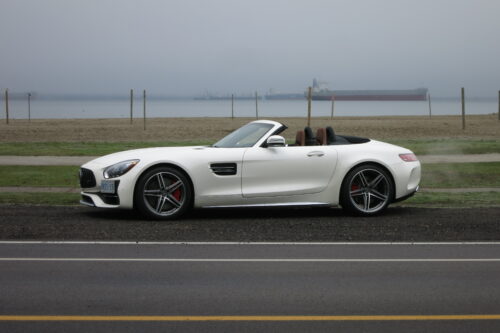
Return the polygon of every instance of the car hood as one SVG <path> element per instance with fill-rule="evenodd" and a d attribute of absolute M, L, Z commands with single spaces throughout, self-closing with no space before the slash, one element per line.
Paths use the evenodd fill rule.
<path fill-rule="evenodd" d="M 137 159 L 142 160 L 157 159 L 161 156 L 172 156 L 186 154 L 191 154 L 194 152 L 204 150 L 210 147 L 206 146 L 191 146 L 187 147 L 167 147 L 147 148 L 130 150 L 109 154 L 90 161 L 81 167 L 92 166 L 106 167 L 123 161 Z"/>

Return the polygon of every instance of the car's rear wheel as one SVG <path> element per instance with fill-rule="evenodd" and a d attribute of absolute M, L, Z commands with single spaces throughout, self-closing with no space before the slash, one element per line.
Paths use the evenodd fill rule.
<path fill-rule="evenodd" d="M 136 185 L 134 197 L 135 206 L 142 214 L 151 219 L 166 220 L 178 218 L 186 212 L 191 205 L 192 197 L 192 191 L 190 183 L 188 179 L 183 173 L 172 167 L 163 166 L 152 169 L 143 174 L 139 179 Z"/>
<path fill-rule="evenodd" d="M 343 182 L 341 189 L 341 194 L 340 199 L 342 207 L 346 210 L 357 215 L 362 215 L 366 216 L 375 215 L 385 210 L 394 197 L 394 185 L 392 179 L 386 170 L 376 165 L 366 164 L 355 168 L 348 173 Z"/>

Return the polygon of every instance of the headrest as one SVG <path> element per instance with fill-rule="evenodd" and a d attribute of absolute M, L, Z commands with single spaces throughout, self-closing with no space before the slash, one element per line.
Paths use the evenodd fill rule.
<path fill-rule="evenodd" d="M 316 138 L 317 144 L 322 145 L 326 145 L 327 143 L 327 138 L 326 129 L 324 128 L 319 128 L 316 133 Z"/>
<path fill-rule="evenodd" d="M 336 141 L 335 133 L 332 127 L 329 126 L 327 127 L 326 128 L 327 144 L 331 144 Z"/>
<path fill-rule="evenodd" d="M 305 132 L 303 130 L 299 130 L 296 135 L 296 140 L 295 144 L 298 146 L 304 146 L 305 144 Z"/>
<path fill-rule="evenodd" d="M 316 141 L 313 135 L 313 133 L 310 127 L 306 127 L 304 128 L 305 136 L 305 145 L 309 146 L 310 145 L 315 145 L 316 143 Z"/>

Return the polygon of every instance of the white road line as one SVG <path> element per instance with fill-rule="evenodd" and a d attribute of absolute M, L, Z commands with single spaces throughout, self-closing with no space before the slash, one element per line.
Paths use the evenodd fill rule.
<path fill-rule="evenodd" d="M 449 245 L 500 245 L 500 241 L 493 241 L 451 242 L 168 242 L 128 241 L 0 241 L 0 245 L 28 245 L 32 244 L 49 245 L 284 245 L 282 246 L 291 245 L 313 245 L 317 246 L 358 245 L 442 245 L 444 246 Z"/>
<path fill-rule="evenodd" d="M 297 262 L 301 263 L 306 262 L 343 262 L 365 263 L 376 262 L 500 262 L 500 258 L 436 258 L 432 259 L 424 258 L 381 258 L 377 259 L 357 258 L 351 259 L 347 258 L 343 259 L 313 258 L 309 259 L 295 258 L 276 258 L 272 259 L 258 258 L 251 258 L 247 259 L 241 258 L 0 258 L 0 262 L 224 262 L 274 262 Z"/>

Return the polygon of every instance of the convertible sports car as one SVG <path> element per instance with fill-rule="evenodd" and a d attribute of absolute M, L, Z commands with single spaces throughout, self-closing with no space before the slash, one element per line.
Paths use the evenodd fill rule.
<path fill-rule="evenodd" d="M 148 218 L 165 220 L 177 218 L 193 207 L 316 205 L 341 206 L 346 210 L 357 215 L 372 215 L 382 212 L 390 203 L 408 198 L 418 190 L 421 173 L 420 162 L 410 150 L 390 144 L 364 138 L 336 135 L 331 127 L 317 129 L 315 137 L 309 126 L 297 133 L 295 144 L 287 145 L 285 139 L 280 135 L 287 127 L 277 121 L 259 120 L 248 123 L 211 146 L 175 147 L 150 148 L 126 151 L 103 156 L 85 164 L 80 168 L 81 203 L 94 207 L 137 209 Z"/>

